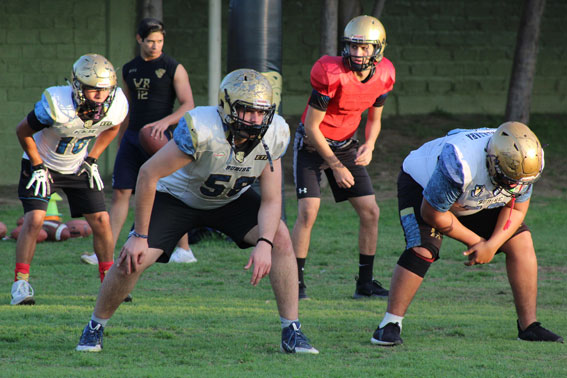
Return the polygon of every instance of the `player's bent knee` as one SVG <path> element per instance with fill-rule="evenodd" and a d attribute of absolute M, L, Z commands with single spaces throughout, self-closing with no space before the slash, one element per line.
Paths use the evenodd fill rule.
<path fill-rule="evenodd" d="M 412 248 L 405 250 L 400 257 L 397 264 L 402 267 L 423 278 L 424 278 L 430 266 L 435 259 L 432 255 L 432 253 L 428 251 L 431 256 L 430 258 L 422 255 L 423 252 L 418 253 Z"/>
<path fill-rule="evenodd" d="M 284 254 L 289 254 L 295 256 L 291 239 L 287 226 L 281 221 L 273 241 L 274 247 L 274 251 Z"/>

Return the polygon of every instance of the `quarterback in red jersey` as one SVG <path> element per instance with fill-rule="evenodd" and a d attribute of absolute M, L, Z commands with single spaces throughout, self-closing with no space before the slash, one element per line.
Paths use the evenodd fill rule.
<path fill-rule="evenodd" d="M 373 277 L 373 264 L 377 241 L 379 210 L 370 178 L 365 167 L 371 162 L 373 149 L 381 129 L 381 119 L 384 103 L 395 82 L 395 70 L 393 64 L 383 56 L 386 43 L 385 29 L 378 19 L 368 16 L 359 16 L 349 21 L 344 31 L 345 46 L 341 57 L 324 56 L 315 63 L 311 71 L 311 82 L 313 90 L 295 136 L 294 149 L 294 173 L 298 206 L 298 217 L 293 229 L 292 238 L 298 264 L 299 278 L 299 298 L 307 298 L 303 273 L 309 247 L 311 231 L 315 222 L 320 205 L 320 183 L 322 170 L 326 174 L 336 202 L 349 200 L 360 218 L 359 240 L 359 271 L 354 298 L 387 297 L 389 292 Z M 368 116 L 365 132 L 365 142 L 360 144 L 353 137 L 360 123 L 362 113 L 368 109 Z"/>

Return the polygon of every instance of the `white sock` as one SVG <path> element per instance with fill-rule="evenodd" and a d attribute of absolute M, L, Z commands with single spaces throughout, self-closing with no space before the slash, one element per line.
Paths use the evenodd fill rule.
<path fill-rule="evenodd" d="M 109 319 L 102 319 L 95 316 L 93 312 L 91 319 L 92 320 L 102 325 L 103 328 L 107 326 L 106 325 Z"/>
<path fill-rule="evenodd" d="M 280 320 L 282 329 L 289 327 L 293 322 L 299 322 L 299 320 L 298 319 L 292 320 L 287 319 L 280 316 Z"/>
<path fill-rule="evenodd" d="M 384 327 L 389 323 L 397 323 L 399 326 L 401 332 L 402 326 L 402 321 L 404 317 L 395 315 L 388 312 L 386 312 L 384 317 L 382 321 L 379 326 L 379 328 L 383 328 Z"/>
<path fill-rule="evenodd" d="M 192 251 L 190 247 L 189 250 L 187 250 L 181 247 L 177 246 L 176 247 L 174 251 L 174 253 L 178 251 L 188 253 L 192 253 Z"/>

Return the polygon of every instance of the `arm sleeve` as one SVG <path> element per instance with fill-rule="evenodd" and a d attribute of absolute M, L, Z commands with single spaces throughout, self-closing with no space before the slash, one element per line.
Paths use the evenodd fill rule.
<path fill-rule="evenodd" d="M 326 111 L 331 97 L 322 94 L 313 89 L 311 96 L 309 100 L 308 104 L 314 108 L 321 111 Z"/>
<path fill-rule="evenodd" d="M 378 97 L 373 105 L 373 107 L 380 107 L 384 106 L 385 102 L 389 92 L 387 93 L 385 93 Z"/>
<path fill-rule="evenodd" d="M 50 126 L 42 123 L 39 121 L 34 111 L 31 111 L 27 116 L 27 121 L 30 127 L 36 132 L 41 130 Z"/>
<path fill-rule="evenodd" d="M 431 205 L 436 210 L 442 212 L 448 211 L 461 195 L 463 192 L 461 188 L 461 184 L 455 182 L 443 173 L 442 165 L 439 160 L 436 167 L 423 192 L 423 196 Z"/>

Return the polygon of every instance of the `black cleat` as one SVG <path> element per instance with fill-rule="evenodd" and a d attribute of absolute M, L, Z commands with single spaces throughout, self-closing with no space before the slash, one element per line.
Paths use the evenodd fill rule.
<path fill-rule="evenodd" d="M 535 341 L 556 342 L 563 343 L 563 338 L 560 336 L 542 327 L 540 322 L 534 322 L 528 326 L 525 330 L 521 331 L 519 321 L 517 321 L 518 335 L 518 340 L 531 341 Z"/>
<path fill-rule="evenodd" d="M 311 299 L 307 296 L 306 291 L 306 287 L 304 286 L 300 286 L 299 289 L 299 300 L 306 299 Z"/>
<path fill-rule="evenodd" d="M 372 344 L 384 346 L 391 346 L 400 345 L 404 343 L 400 335 L 401 334 L 401 330 L 400 326 L 396 323 L 388 323 L 382 328 L 377 328 L 373 335 L 371 339 Z"/>
<path fill-rule="evenodd" d="M 371 298 L 387 298 L 389 294 L 388 290 L 384 288 L 380 282 L 376 280 L 371 280 L 373 281 L 361 283 L 358 279 L 356 283 L 356 288 L 353 297 L 354 299 Z"/>

